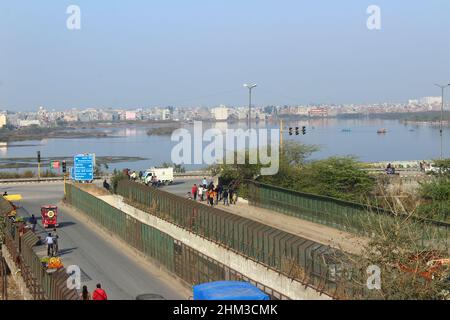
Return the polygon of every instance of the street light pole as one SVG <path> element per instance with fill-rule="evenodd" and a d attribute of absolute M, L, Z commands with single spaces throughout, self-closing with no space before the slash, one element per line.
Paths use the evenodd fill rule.
<path fill-rule="evenodd" d="M 252 96 L 252 88 L 253 90 L 256 86 L 257 88 L 257 84 L 253 84 L 249 85 L 250 84 L 244 84 L 244 88 L 245 87 L 249 89 L 249 103 L 248 120 L 248 127 L 250 131 L 251 125 L 251 114 Z"/>
<path fill-rule="evenodd" d="M 443 122 L 444 104 L 444 90 L 445 88 L 450 86 L 450 84 L 443 85 L 435 84 L 437 87 L 441 88 L 441 109 L 440 128 L 440 160 L 443 160 Z"/>

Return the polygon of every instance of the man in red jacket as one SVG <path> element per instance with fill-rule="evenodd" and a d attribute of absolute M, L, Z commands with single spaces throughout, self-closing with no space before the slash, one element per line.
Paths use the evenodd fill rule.
<path fill-rule="evenodd" d="M 196 201 L 198 192 L 198 188 L 196 184 L 194 184 L 191 190 L 194 201 Z"/>
<path fill-rule="evenodd" d="M 93 292 L 92 296 L 92 300 L 107 300 L 108 297 L 107 296 L 106 292 L 101 288 L 101 284 L 97 284 L 96 287 L 98 288 Z"/>

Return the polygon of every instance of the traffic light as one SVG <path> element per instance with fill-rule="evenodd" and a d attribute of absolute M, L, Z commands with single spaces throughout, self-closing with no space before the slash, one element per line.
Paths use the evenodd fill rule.
<path fill-rule="evenodd" d="M 294 129 L 291 127 L 289 127 L 289 135 L 292 135 L 293 134 L 292 130 Z"/>
<path fill-rule="evenodd" d="M 298 135 L 299 135 L 299 127 L 295 127 L 295 134 Z"/>
<path fill-rule="evenodd" d="M 37 162 L 40 163 L 41 161 L 41 155 L 40 151 L 37 151 Z"/>
<path fill-rule="evenodd" d="M 305 135 L 306 133 L 306 126 L 303 126 L 302 129 L 302 134 Z"/>
<path fill-rule="evenodd" d="M 62 172 L 65 173 L 67 172 L 66 161 L 64 161 L 66 160 L 62 161 Z"/>

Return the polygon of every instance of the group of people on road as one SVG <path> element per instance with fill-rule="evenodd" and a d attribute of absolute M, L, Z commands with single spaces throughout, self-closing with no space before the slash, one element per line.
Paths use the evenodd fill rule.
<path fill-rule="evenodd" d="M 141 180 L 144 174 L 144 172 L 142 171 L 137 172 L 133 170 L 133 171 L 130 169 L 124 169 L 123 172 L 128 178 L 130 180 L 136 181 L 137 179 Z"/>
<path fill-rule="evenodd" d="M 223 205 L 228 206 L 231 204 L 236 204 L 238 199 L 237 188 L 237 183 L 234 181 L 227 186 L 225 186 L 220 182 L 215 186 L 213 182 L 208 182 L 205 176 L 199 185 L 195 184 L 192 187 L 190 192 L 188 192 L 188 198 L 195 201 L 199 201 L 204 202 L 204 201 L 211 206 L 215 206 L 222 202 L 223 202 Z"/>
<path fill-rule="evenodd" d="M 83 286 L 82 291 L 80 295 L 80 298 L 83 300 L 108 300 L 108 297 L 106 291 L 102 288 L 100 283 L 99 282 L 96 286 L 96 288 L 91 295 L 86 285 Z"/>

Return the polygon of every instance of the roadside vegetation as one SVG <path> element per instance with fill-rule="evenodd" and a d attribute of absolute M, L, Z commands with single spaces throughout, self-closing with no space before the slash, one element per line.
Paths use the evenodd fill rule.
<path fill-rule="evenodd" d="M 120 181 L 123 180 L 127 180 L 129 179 L 127 175 L 122 171 L 120 170 L 114 169 L 113 174 L 110 179 L 111 190 L 113 193 L 117 193 L 117 189 Z"/>
<path fill-rule="evenodd" d="M 405 190 L 399 176 L 388 176 L 384 173 L 369 173 L 368 165 L 360 162 L 355 157 L 332 157 L 321 160 L 308 160 L 312 154 L 318 150 L 318 146 L 306 145 L 290 141 L 284 144 L 280 157 L 279 171 L 276 175 L 268 176 L 261 176 L 260 171 L 262 166 L 258 164 L 250 165 L 247 160 L 245 164 L 230 164 L 214 165 L 209 168 L 213 176 L 220 174 L 223 183 L 228 184 L 233 181 L 251 180 L 296 191 L 330 197 L 339 199 L 383 208 L 394 212 L 411 213 L 416 216 L 431 219 L 450 222 L 450 169 L 450 159 L 435 162 L 437 166 L 441 168 L 440 172 L 431 177 L 423 176 L 428 179 L 420 183 L 415 190 Z M 240 183 L 239 195 L 245 197 L 247 192 L 245 183 Z M 249 160 L 250 154 L 246 151 L 245 156 Z M 238 154 L 233 154 L 237 160 Z"/>
<path fill-rule="evenodd" d="M 417 214 L 423 217 L 443 221 L 450 222 L 450 159 L 443 160 L 434 161 L 439 169 L 432 181 L 421 184 L 418 192 L 420 201 L 417 207 Z"/>
<path fill-rule="evenodd" d="M 226 184 L 234 180 L 252 180 L 301 192 L 310 193 L 338 198 L 344 200 L 360 202 L 367 199 L 375 189 L 376 179 L 366 171 L 361 170 L 365 166 L 352 157 L 332 157 L 327 159 L 310 161 L 308 159 L 310 155 L 318 150 L 318 146 L 297 143 L 290 141 L 283 145 L 283 149 L 280 155 L 280 161 L 279 170 L 276 175 L 268 176 L 259 176 L 261 165 L 239 164 L 231 164 L 215 165 L 209 168 L 213 175 L 220 173 L 224 183 Z M 245 190 L 241 190 L 241 194 L 245 194 Z M 249 157 L 248 151 L 245 156 Z M 242 184 L 240 188 L 245 188 Z"/>
<path fill-rule="evenodd" d="M 354 287 L 359 288 L 359 293 L 349 298 L 356 299 L 407 300 L 450 300 L 449 284 L 450 270 L 443 260 L 449 256 L 442 239 L 436 234 L 430 234 L 429 239 L 424 241 L 422 232 L 423 224 L 414 222 L 408 217 L 398 215 L 392 219 L 387 220 L 379 218 L 366 226 L 371 232 L 372 236 L 360 255 L 348 257 L 350 268 L 341 274 L 353 275 L 352 279 Z M 375 277 L 369 277 L 374 274 L 376 267 L 379 271 L 379 287 L 376 286 Z M 360 269 L 353 269 L 358 265 Z M 369 284 L 371 290 L 367 289 Z"/>

